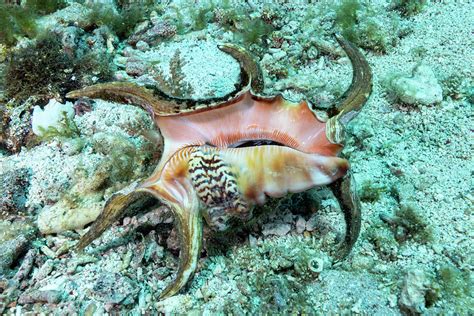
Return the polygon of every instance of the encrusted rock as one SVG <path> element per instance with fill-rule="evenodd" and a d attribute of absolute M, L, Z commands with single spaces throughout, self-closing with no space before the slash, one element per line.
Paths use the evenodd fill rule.
<path fill-rule="evenodd" d="M 169 236 L 166 241 L 167 247 L 169 250 L 176 251 L 180 248 L 178 232 L 177 232 L 176 228 L 173 228 L 171 231 Z"/>
<path fill-rule="evenodd" d="M 0 273 L 2 273 L 11 266 L 14 261 L 20 256 L 25 253 L 26 249 L 28 248 L 29 240 L 24 236 L 19 236 L 16 238 L 8 241 L 4 243 L 0 244 L 0 253 L 2 254 L 0 257 Z"/>
<path fill-rule="evenodd" d="M 27 194 L 29 183 L 30 171 L 25 168 L 18 169 L 12 170 L 0 175 L 0 190 L 1 194 L 0 199 L 0 214 L 12 214 L 16 213 L 25 209 L 25 205 L 27 198 Z"/>
<path fill-rule="evenodd" d="M 37 249 L 30 249 L 25 256 L 25 257 L 19 269 L 15 275 L 14 279 L 17 281 L 20 281 L 28 277 L 32 269 L 35 257 L 39 254 Z"/>
<path fill-rule="evenodd" d="M 396 78 L 391 81 L 391 86 L 398 99 L 406 104 L 415 105 L 429 105 L 441 102 L 442 100 L 442 88 L 437 79 L 432 69 L 426 65 L 420 64 L 414 68 L 411 76 L 401 76 Z"/>
<path fill-rule="evenodd" d="M 154 227 L 159 224 L 171 224 L 174 220 L 171 209 L 166 206 L 161 206 L 151 211 L 146 213 L 139 217 L 137 221 L 137 227 L 144 226 Z"/>
<path fill-rule="evenodd" d="M 140 76 L 144 74 L 147 70 L 148 66 L 145 62 L 136 60 L 131 58 L 127 63 L 126 66 L 126 72 L 128 75 L 135 76 Z"/>
<path fill-rule="evenodd" d="M 92 102 L 90 99 L 80 98 L 74 102 L 73 107 L 75 115 L 76 116 L 81 116 L 88 112 L 91 112 L 92 110 Z"/>
<path fill-rule="evenodd" d="M 20 304 L 44 303 L 52 304 L 56 304 L 60 302 L 63 294 L 61 291 L 55 290 L 33 290 L 24 293 L 19 297 L 18 302 Z"/>
<path fill-rule="evenodd" d="M 129 44 L 133 45 L 141 41 L 148 43 L 152 43 L 161 38 L 169 38 L 173 36 L 177 33 L 177 26 L 167 21 L 162 21 L 158 22 L 150 28 L 145 31 L 141 30 L 132 35 L 128 40 Z"/>
<path fill-rule="evenodd" d="M 418 314 L 423 312 L 426 310 L 425 301 L 425 295 L 429 281 L 425 272 L 419 269 L 415 269 L 407 272 L 404 278 L 403 285 L 399 300 L 398 302 L 401 309 L 413 314 Z"/>
<path fill-rule="evenodd" d="M 97 280 L 93 286 L 93 295 L 95 299 L 105 303 L 109 303 L 116 304 L 120 303 L 124 304 L 131 303 L 139 290 L 134 282 L 129 278 L 118 273 L 105 273 L 100 276 Z"/>
<path fill-rule="evenodd" d="M 38 101 L 38 97 L 31 97 L 20 105 L 14 104 L 14 100 L 1 110 L 3 118 L 0 121 L 0 141 L 6 148 L 6 149 L 15 153 L 20 151 L 21 147 L 25 146 L 34 135 L 33 135 L 30 122 L 31 120 L 31 110 L 34 104 Z"/>
<path fill-rule="evenodd" d="M 34 274 L 33 276 L 32 283 L 34 283 L 42 280 L 46 277 L 53 271 L 54 267 L 54 262 L 52 259 L 48 259 Z"/>
<path fill-rule="evenodd" d="M 68 26 L 62 31 L 61 42 L 65 51 L 69 54 L 74 54 L 74 52 L 77 48 L 79 40 L 80 37 L 82 33 L 84 33 L 79 27 L 73 26 Z"/>
<path fill-rule="evenodd" d="M 13 222 L 7 221 L 0 221 L 0 274 L 2 273 L 11 267 L 13 263 L 26 253 L 30 245 L 30 241 L 36 236 L 36 230 L 29 224 L 25 222 L 21 222 L 17 221 Z"/>
<path fill-rule="evenodd" d="M 89 255 L 84 254 L 78 256 L 68 263 L 67 272 L 69 274 L 74 274 L 79 266 L 81 266 L 89 263 L 93 263 L 98 261 L 98 259 L 94 257 Z"/>
<path fill-rule="evenodd" d="M 313 214 L 310 218 L 306 223 L 305 225 L 305 229 L 310 232 L 316 229 L 316 228 L 319 224 L 319 217 L 317 214 Z"/>
<path fill-rule="evenodd" d="M 81 228 L 95 220 L 102 210 L 104 203 L 100 194 L 93 195 L 91 194 L 81 199 L 81 203 L 75 207 L 71 207 L 68 201 L 62 200 L 52 206 L 45 206 L 39 214 L 37 224 L 41 233 L 46 234 L 57 233 L 68 230 L 72 230 Z"/>

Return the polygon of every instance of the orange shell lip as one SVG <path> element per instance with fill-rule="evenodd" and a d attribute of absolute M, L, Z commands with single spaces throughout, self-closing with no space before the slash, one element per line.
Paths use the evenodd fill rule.
<path fill-rule="evenodd" d="M 220 148 L 228 148 L 238 142 L 249 140 L 271 140 L 304 153 L 315 153 L 325 156 L 336 156 L 342 147 L 329 141 L 326 136 L 326 123 L 318 120 L 308 107 L 307 103 L 303 101 L 298 103 L 288 101 L 279 96 L 264 99 L 254 96 L 249 90 L 239 102 L 232 102 L 226 106 L 203 112 L 186 114 L 181 116 L 165 117 L 156 117 L 156 122 L 168 144 L 164 155 L 171 155 L 183 148 L 189 146 L 200 146 L 208 144 Z"/>

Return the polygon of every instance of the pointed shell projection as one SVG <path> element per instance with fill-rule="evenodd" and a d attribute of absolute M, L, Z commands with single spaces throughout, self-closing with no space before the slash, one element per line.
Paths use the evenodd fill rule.
<path fill-rule="evenodd" d="M 358 237 L 360 229 L 360 207 L 353 179 L 348 173 L 349 165 L 347 160 L 337 157 L 344 143 L 344 126 L 355 117 L 371 93 L 371 73 L 369 65 L 357 48 L 337 34 L 336 39 L 348 55 L 353 66 L 353 82 L 348 90 L 328 115 L 328 120 L 320 119 L 310 108 L 306 101 L 294 102 L 286 100 L 281 96 L 262 96 L 263 86 L 263 76 L 259 66 L 248 52 L 234 45 L 223 45 L 218 47 L 239 61 L 241 68 L 241 78 L 234 91 L 222 97 L 203 100 L 187 99 L 168 95 L 156 87 L 120 82 L 100 84 L 70 92 L 67 96 L 71 98 L 87 97 L 129 102 L 141 106 L 150 112 L 164 139 L 164 148 L 161 159 L 153 174 L 141 183 L 135 182 L 123 190 L 114 194 L 90 229 L 80 240 L 78 248 L 83 249 L 123 215 L 128 206 L 147 194 L 151 194 L 173 210 L 181 244 L 179 268 L 175 279 L 161 294 L 162 299 L 176 294 L 189 280 L 196 269 L 202 243 L 202 231 L 203 219 L 213 230 L 225 230 L 237 219 L 244 221 L 251 217 L 252 206 L 265 203 L 267 197 L 280 197 L 290 192 L 300 192 L 319 185 L 328 185 L 339 200 L 346 219 L 346 235 L 335 257 L 341 259 L 349 253 Z"/>

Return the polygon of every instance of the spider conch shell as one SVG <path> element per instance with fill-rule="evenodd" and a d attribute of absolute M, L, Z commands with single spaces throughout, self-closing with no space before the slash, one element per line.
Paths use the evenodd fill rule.
<path fill-rule="evenodd" d="M 266 197 L 280 197 L 290 192 L 300 192 L 315 186 L 330 184 L 336 196 L 340 198 L 346 221 L 346 236 L 338 257 L 343 257 L 349 253 L 358 236 L 360 228 L 360 209 L 353 182 L 346 174 L 349 168 L 347 160 L 337 157 L 344 143 L 344 126 L 355 117 L 371 93 L 371 72 L 367 61 L 351 43 L 336 35 L 337 40 L 346 52 L 353 65 L 353 83 L 334 109 L 330 111 L 328 121 L 318 118 L 306 101 L 294 102 L 286 100 L 280 95 L 268 97 L 261 95 L 263 88 L 263 75 L 258 65 L 246 51 L 234 45 L 223 45 L 219 48 L 236 58 L 241 66 L 241 81 L 234 91 L 223 97 L 206 100 L 191 100 L 167 95 L 155 87 L 144 87 L 129 83 L 105 83 L 70 92 L 67 96 L 71 98 L 86 97 L 128 101 L 141 106 L 150 112 L 164 139 L 164 149 L 161 159 L 152 176 L 140 183 L 134 183 L 111 198 L 98 218 L 87 233 L 80 240 L 78 248 L 82 249 L 95 239 L 123 214 L 129 205 L 146 194 L 151 194 L 173 209 L 181 241 L 180 264 L 176 279 L 161 293 L 161 298 L 172 296 L 186 284 L 196 269 L 202 242 L 202 218 L 215 230 L 225 229 L 230 218 L 249 219 L 252 205 L 265 203 Z"/>

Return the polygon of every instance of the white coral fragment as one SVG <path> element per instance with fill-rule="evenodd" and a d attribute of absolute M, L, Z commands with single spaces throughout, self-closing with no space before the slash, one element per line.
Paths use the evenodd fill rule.
<path fill-rule="evenodd" d="M 59 132 L 63 131 L 66 127 L 64 123 L 65 116 L 71 120 L 74 116 L 74 111 L 72 102 L 67 102 L 63 104 L 59 102 L 52 98 L 42 110 L 38 105 L 34 107 L 32 118 L 32 129 L 34 134 L 38 136 L 43 136 L 46 130 L 53 128 Z"/>

